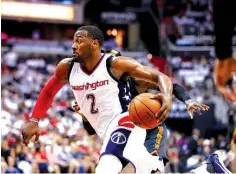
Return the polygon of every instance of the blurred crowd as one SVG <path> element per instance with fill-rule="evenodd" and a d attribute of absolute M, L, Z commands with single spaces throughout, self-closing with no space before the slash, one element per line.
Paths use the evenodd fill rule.
<path fill-rule="evenodd" d="M 198 46 L 212 46 L 214 42 L 213 36 L 214 32 L 213 15 L 213 8 L 212 6 L 213 0 L 195 0 L 179 1 L 167 0 L 163 2 L 162 0 L 157 0 L 164 3 L 162 5 L 158 5 L 163 8 L 159 8 L 161 15 L 160 21 L 161 25 L 161 38 L 167 38 L 174 44 L 181 46 L 185 45 Z M 233 41 L 234 46 L 236 44 L 235 39 Z M 235 34 L 236 36 L 236 31 Z"/>
<path fill-rule="evenodd" d="M 97 164 L 99 157 L 100 143 L 97 142 L 96 137 L 91 137 L 89 139 L 83 131 L 84 130 L 79 130 L 81 135 L 73 138 L 69 138 L 65 135 L 59 133 L 55 131 L 47 131 L 47 134 L 42 136 L 41 140 L 37 144 L 30 143 L 28 147 L 24 145 L 20 142 L 19 138 L 11 134 L 7 136 L 2 140 L 1 149 L 1 169 L 2 173 L 95 173 L 95 165 Z M 49 138 L 51 142 L 45 141 L 43 140 L 49 140 Z"/>

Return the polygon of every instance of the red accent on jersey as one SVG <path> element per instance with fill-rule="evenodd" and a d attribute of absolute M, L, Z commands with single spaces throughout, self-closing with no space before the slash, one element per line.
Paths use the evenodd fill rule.
<path fill-rule="evenodd" d="M 47 116 L 46 113 L 47 111 L 50 107 L 54 98 L 54 97 L 61 88 L 63 87 L 64 83 L 59 82 L 58 80 L 53 77 L 52 76 L 46 85 L 45 85 L 40 94 L 38 98 L 35 106 L 33 110 L 32 117 L 39 119 L 40 119 Z"/>
<path fill-rule="evenodd" d="M 133 128 L 136 126 L 134 124 L 129 117 L 130 116 L 124 116 L 126 117 L 122 117 L 118 122 L 118 125 L 121 126 L 128 127 L 129 128 Z"/>

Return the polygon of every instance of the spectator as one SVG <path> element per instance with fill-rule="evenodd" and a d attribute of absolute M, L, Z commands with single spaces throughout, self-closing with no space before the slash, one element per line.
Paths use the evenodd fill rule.
<path fill-rule="evenodd" d="M 1 172 L 4 173 L 6 172 L 6 169 L 8 165 L 7 164 L 4 158 L 2 156 L 1 159 Z"/>
<path fill-rule="evenodd" d="M 187 25 L 194 25 L 195 21 L 193 20 L 195 19 L 189 18 L 185 15 L 185 10 L 187 9 L 182 8 L 179 13 L 175 16 L 173 18 L 174 21 L 178 27 L 178 30 L 180 35 L 184 35 L 184 26 Z"/>
<path fill-rule="evenodd" d="M 5 171 L 5 173 L 10 173 L 8 174 L 15 173 L 20 173 L 20 172 L 15 166 L 14 168 L 15 164 L 15 160 L 14 157 L 9 157 L 8 160 L 8 166 Z"/>
<path fill-rule="evenodd" d="M 212 14 L 209 12 L 208 12 L 205 17 L 205 21 L 204 21 L 202 26 L 204 27 L 204 34 L 207 35 L 213 35 L 214 29 L 214 25 L 212 21 Z"/>
<path fill-rule="evenodd" d="M 47 156 L 49 164 L 48 170 L 50 171 L 48 172 L 60 173 L 60 169 L 58 164 L 59 162 L 58 156 L 56 155 L 55 151 L 54 147 L 55 149 L 55 145 L 53 144 L 49 145 L 51 146 L 47 146 L 49 150 L 46 151 Z"/>
<path fill-rule="evenodd" d="M 227 146 L 226 137 L 222 135 L 219 135 L 217 139 L 216 146 L 217 149 L 222 149 L 227 150 Z"/>
<path fill-rule="evenodd" d="M 174 21 L 172 17 L 167 17 L 163 19 L 161 23 L 161 31 L 162 31 L 161 33 L 163 38 L 167 38 L 173 43 L 175 43 L 177 39 L 178 39 L 180 35 L 179 34 L 178 28 Z"/>
<path fill-rule="evenodd" d="M 38 166 L 40 173 L 46 173 L 50 172 L 48 170 L 48 160 L 47 155 L 45 150 L 45 146 L 42 144 L 37 144 L 36 147 L 36 151 L 34 155 L 35 159 L 36 157 L 36 161 L 38 164 Z"/>
<path fill-rule="evenodd" d="M 3 139 L 5 140 L 2 140 L 1 147 L 1 155 L 4 159 L 5 162 L 8 163 L 8 158 L 10 155 L 10 150 L 7 140 Z"/>
<path fill-rule="evenodd" d="M 63 173 L 74 173 L 74 170 L 75 172 L 77 165 L 76 167 L 76 163 L 73 160 L 73 158 L 70 147 L 68 145 L 65 140 L 63 143 L 61 152 L 58 154 L 59 162 L 60 171 Z"/>

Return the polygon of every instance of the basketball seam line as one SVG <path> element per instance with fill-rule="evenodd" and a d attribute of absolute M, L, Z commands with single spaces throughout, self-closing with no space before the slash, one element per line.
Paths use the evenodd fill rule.
<path fill-rule="evenodd" d="M 152 116 L 149 112 L 146 112 L 147 114 L 153 118 L 153 114 Z M 154 114 L 154 118 L 157 118 L 155 116 Z"/>
<path fill-rule="evenodd" d="M 133 105 L 134 103 L 134 108 L 137 115 L 140 121 L 147 127 L 149 127 L 149 126 L 145 124 L 139 116 L 138 112 L 137 112 L 135 103 L 132 101 Z"/>
<path fill-rule="evenodd" d="M 153 115 L 154 115 L 156 114 L 152 112 L 152 110 L 150 110 L 150 108 L 141 101 L 139 99 L 135 98 L 137 100 L 147 107 L 148 109 L 149 110 L 151 111 Z"/>

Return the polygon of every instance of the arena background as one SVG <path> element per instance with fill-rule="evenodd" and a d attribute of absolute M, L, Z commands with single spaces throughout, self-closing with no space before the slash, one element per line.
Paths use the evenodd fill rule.
<path fill-rule="evenodd" d="M 219 150 L 226 160 L 230 157 L 229 146 L 236 120 L 235 103 L 227 103 L 214 87 L 213 75 L 214 47 L 214 27 L 212 21 L 212 0 L 101 0 L 18 0 L 14 1 L 1 0 L 1 88 L 1 166 L 2 172 L 43 173 L 93 173 L 98 160 L 101 143 L 97 136 L 89 136 L 82 127 L 81 117 L 72 110 L 73 95 L 67 85 L 57 94 L 51 109 L 46 113 L 50 116 L 40 121 L 41 135 L 39 144 L 31 144 L 27 147 L 21 144 L 21 134 L 20 130 L 29 117 L 41 88 L 53 73 L 58 62 L 65 57 L 70 57 L 73 34 L 80 26 L 90 24 L 99 26 L 105 34 L 104 49 L 116 49 L 121 51 L 123 55 L 133 57 L 143 64 L 157 68 L 172 78 L 174 82 L 183 85 L 193 99 L 206 104 L 211 108 L 200 116 L 196 114 L 193 120 L 190 119 L 184 104 L 174 99 L 169 117 L 166 121 L 169 132 L 168 142 L 166 146 L 170 162 L 166 168 L 166 172 L 184 172 L 199 165 L 204 160 L 206 156 L 214 151 Z M 232 45 L 236 46 L 236 36 L 234 36 Z"/>

